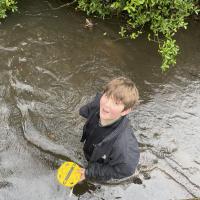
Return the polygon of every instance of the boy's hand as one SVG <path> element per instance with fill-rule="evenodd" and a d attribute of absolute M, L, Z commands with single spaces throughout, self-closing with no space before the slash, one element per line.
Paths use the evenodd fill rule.
<path fill-rule="evenodd" d="M 83 181 L 84 179 L 85 181 L 85 169 L 84 168 L 80 168 L 80 169 L 76 171 L 81 174 L 81 177 L 79 182 Z"/>

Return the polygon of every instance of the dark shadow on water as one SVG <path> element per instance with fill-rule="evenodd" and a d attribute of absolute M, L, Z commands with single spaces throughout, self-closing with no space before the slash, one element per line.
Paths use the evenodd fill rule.
<path fill-rule="evenodd" d="M 73 190 L 73 194 L 78 197 L 79 197 L 87 192 L 90 193 L 94 192 L 96 190 L 101 188 L 101 186 L 99 185 L 95 185 L 90 183 L 86 181 L 83 181 L 76 185 L 75 186 Z"/>
<path fill-rule="evenodd" d="M 142 184 L 142 180 L 138 177 L 137 176 L 133 176 L 132 178 L 127 181 L 125 181 L 122 183 L 116 183 L 118 182 L 114 183 L 96 183 L 98 182 L 92 183 L 93 182 L 83 181 L 81 182 L 76 185 L 75 186 L 73 189 L 73 194 L 78 197 L 79 197 L 84 194 L 87 193 L 91 193 L 97 190 L 100 190 L 102 185 L 115 186 L 120 185 L 124 186 L 122 185 L 133 184 L 140 184 L 138 185 Z"/>

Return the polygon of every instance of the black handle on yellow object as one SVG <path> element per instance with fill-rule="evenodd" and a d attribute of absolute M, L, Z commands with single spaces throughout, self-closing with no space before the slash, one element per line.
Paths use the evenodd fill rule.
<path fill-rule="evenodd" d="M 67 181 L 70 177 L 76 165 L 76 163 L 73 164 L 73 165 L 67 174 L 67 175 L 64 180 L 63 183 L 64 184 L 66 184 Z"/>

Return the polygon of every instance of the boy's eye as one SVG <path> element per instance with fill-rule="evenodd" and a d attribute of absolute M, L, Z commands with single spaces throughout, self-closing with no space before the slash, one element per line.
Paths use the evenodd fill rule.
<path fill-rule="evenodd" d="M 107 98 L 108 98 L 108 96 L 105 92 L 104 96 Z"/>
<path fill-rule="evenodd" d="M 113 102 L 117 105 L 119 105 L 121 103 L 117 101 Z"/>

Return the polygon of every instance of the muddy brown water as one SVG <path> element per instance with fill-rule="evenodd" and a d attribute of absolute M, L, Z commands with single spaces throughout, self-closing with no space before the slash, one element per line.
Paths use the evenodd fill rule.
<path fill-rule="evenodd" d="M 173 68 L 167 73 L 163 75 L 159 67 L 161 63 L 156 44 L 147 42 L 145 35 L 134 41 L 118 39 L 119 23 L 115 19 L 104 21 L 94 18 L 94 29 L 84 29 L 86 15 L 71 8 L 65 8 L 57 10 L 51 10 L 47 1 L 36 1 L 24 0 L 19 2 L 19 13 L 13 14 L 1 22 L 0 29 L 0 200 L 34 200 L 95 199 L 152 200 L 186 199 L 200 196 L 200 134 L 200 25 L 199 21 L 192 21 L 188 29 L 180 31 L 176 36 L 178 43 L 181 47 L 181 53 L 178 58 L 177 66 Z M 56 171 L 58 167 L 64 160 L 71 159 L 81 164 L 85 162 L 83 156 L 80 140 L 84 120 L 78 114 L 79 107 L 91 99 L 102 87 L 111 78 L 122 75 L 133 79 L 140 90 L 141 103 L 129 116 L 136 136 L 140 144 L 141 157 L 135 179 L 126 183 L 115 185 L 104 185 L 84 183 L 75 187 L 73 195 L 69 198 L 69 190 L 58 184 L 56 178 Z M 58 1 L 49 2 L 55 7 L 60 5 Z"/>

